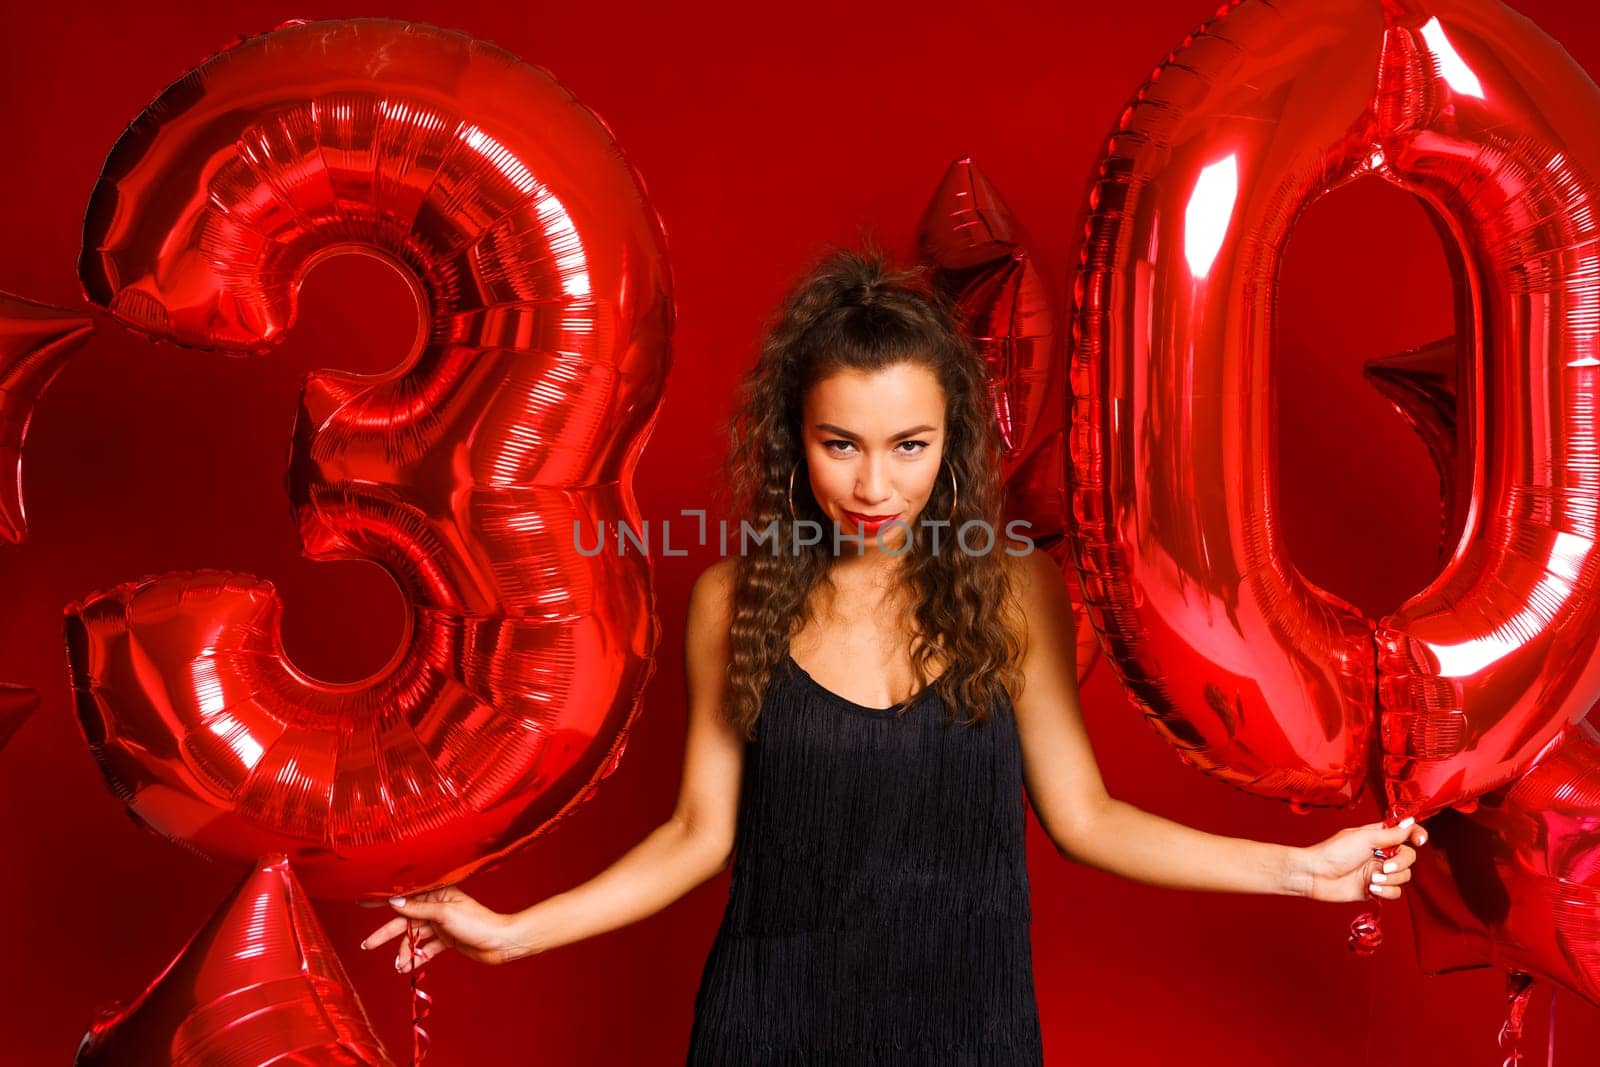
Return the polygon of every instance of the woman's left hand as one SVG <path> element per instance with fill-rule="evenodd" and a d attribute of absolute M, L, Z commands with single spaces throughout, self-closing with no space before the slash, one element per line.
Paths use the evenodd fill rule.
<path fill-rule="evenodd" d="M 1401 885 L 1410 880 L 1416 852 L 1406 841 L 1419 846 L 1427 841 L 1426 829 L 1409 818 L 1396 826 L 1386 827 L 1383 821 L 1341 830 L 1318 844 L 1301 849 L 1300 880 L 1305 889 L 1303 895 L 1316 900 L 1335 902 L 1361 901 L 1373 897 L 1400 899 Z M 1399 846 L 1391 858 L 1380 858 L 1375 850 Z"/>

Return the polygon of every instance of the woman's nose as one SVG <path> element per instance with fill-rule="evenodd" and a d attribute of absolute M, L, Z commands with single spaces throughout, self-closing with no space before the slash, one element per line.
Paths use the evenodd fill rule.
<path fill-rule="evenodd" d="M 886 500 L 887 477 L 882 468 L 882 460 L 868 459 L 863 464 L 855 490 L 858 499 L 869 502 L 869 506 L 878 504 Z"/>

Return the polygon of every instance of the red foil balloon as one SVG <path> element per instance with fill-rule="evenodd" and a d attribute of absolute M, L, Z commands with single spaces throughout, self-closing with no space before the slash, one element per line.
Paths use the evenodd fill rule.
<path fill-rule="evenodd" d="M 1074 315 L 1074 542 L 1091 614 L 1136 703 L 1191 762 L 1249 791 L 1316 804 L 1345 804 L 1361 791 L 1376 696 L 1393 811 L 1421 816 L 1509 781 L 1586 708 L 1600 684 L 1600 601 L 1592 594 L 1600 491 L 1593 462 L 1595 368 L 1592 325 L 1600 303 L 1594 175 L 1600 167 L 1599 91 L 1562 50 L 1523 18 L 1491 0 L 1235 0 L 1187 38 L 1133 98 L 1113 132 L 1091 195 Z M 1329 189 L 1372 173 L 1411 191 L 1437 212 L 1463 263 L 1461 335 L 1475 338 L 1467 371 L 1486 402 L 1463 412 L 1478 454 L 1466 534 L 1439 578 L 1379 625 L 1295 571 L 1275 517 L 1272 316 L 1277 267 L 1296 215 Z"/>
<path fill-rule="evenodd" d="M 413 352 L 387 375 L 309 374 L 293 430 L 286 482 L 306 555 L 317 560 L 364 558 L 385 566 L 409 596 L 408 632 L 387 669 L 359 684 L 325 685 L 286 661 L 279 637 L 280 601 L 270 581 L 211 570 L 158 576 L 97 592 L 66 608 L 67 644 L 80 723 L 114 793 L 153 829 L 223 860 L 284 852 L 312 894 L 377 898 L 459 880 L 552 826 L 615 767 L 648 678 L 658 637 L 648 556 L 597 544 L 620 524 L 641 528 L 630 479 L 660 406 L 674 312 L 662 229 L 637 177 L 599 120 L 542 71 L 483 41 L 409 22 L 357 19 L 292 25 L 228 48 L 168 88 L 114 146 L 88 209 L 80 271 L 88 298 L 154 338 L 227 352 L 266 353 L 292 324 L 299 281 L 320 257 L 351 250 L 388 260 L 412 280 L 427 319 Z"/>
<path fill-rule="evenodd" d="M 24 443 L 32 412 L 41 395 L 66 364 L 68 357 L 83 344 L 94 328 L 92 320 L 85 315 L 0 293 L 0 540 L 19 545 L 27 535 L 21 468 Z"/>
<path fill-rule="evenodd" d="M 1413 600 L 1379 634 L 1387 677 L 1380 686 L 1386 773 L 1396 809 L 1415 810 L 1464 803 L 1518 776 L 1567 724 L 1587 713 L 1596 683 L 1593 523 L 1600 493 L 1591 463 L 1595 377 L 1592 323 L 1600 292 L 1594 272 L 1596 175 L 1600 146 L 1591 126 L 1600 91 L 1562 49 L 1527 21 L 1497 6 L 1481 5 L 1449 19 L 1408 23 L 1440 64 L 1416 121 L 1425 129 L 1403 158 L 1422 169 L 1423 195 L 1450 229 L 1462 331 L 1462 396 L 1476 378 L 1487 411 L 1508 408 L 1509 420 L 1464 412 L 1481 466 L 1449 476 L 1455 491 L 1471 486 L 1469 515 L 1477 518 L 1430 598 Z"/>
<path fill-rule="evenodd" d="M 988 365 L 993 408 L 1003 444 L 1003 474 L 1007 486 L 1006 519 L 1027 520 L 1026 535 L 1059 564 L 1078 618 L 1082 616 L 1081 584 L 1071 563 L 1065 538 L 1067 505 L 1065 447 L 1067 375 L 1046 285 L 1027 247 L 1027 233 L 982 171 L 970 158 L 953 162 L 930 201 L 921 224 L 919 240 L 923 260 L 932 265 L 935 285 L 962 313 L 968 332 Z M 1076 629 L 1078 678 L 1082 683 L 1099 657 L 1099 640 L 1090 626 L 1080 621 Z"/>
<path fill-rule="evenodd" d="M 93 321 L 85 315 L 0 293 L 0 541 L 19 545 L 28 535 L 22 484 L 22 457 L 27 430 L 38 399 L 93 330 Z M 0 683 L 0 750 L 4 747 L 38 706 L 38 694 L 30 688 Z"/>
<path fill-rule="evenodd" d="M 0 749 L 3 749 L 36 709 L 39 701 L 37 692 L 28 688 L 6 684 L 0 684 Z"/>
<path fill-rule="evenodd" d="M 1379 627 L 1379 692 L 1385 771 L 1393 809 L 1421 815 L 1467 801 L 1516 778 L 1574 722 L 1586 715 L 1600 686 L 1600 601 L 1593 593 L 1598 558 L 1593 531 L 1600 514 L 1600 483 L 1593 460 L 1597 374 L 1593 326 L 1600 304 L 1595 210 L 1600 207 L 1600 135 L 1592 119 L 1600 105 L 1600 90 L 1558 44 L 1502 4 L 1478 2 L 1406 8 L 1391 21 L 1383 53 L 1385 78 L 1399 88 L 1382 113 L 1395 130 L 1383 143 L 1384 171 L 1431 205 L 1455 240 L 1459 313 L 1467 397 L 1483 396 L 1460 410 L 1476 445 L 1466 532 L 1443 574 Z"/>
<path fill-rule="evenodd" d="M 1422 969 L 1433 974 L 1489 965 L 1534 974 L 1556 982 L 1600 1006 L 1600 732 L 1585 720 L 1567 728 L 1554 747 L 1515 783 L 1484 795 L 1472 814 L 1444 810 L 1429 820 L 1429 846 L 1419 851 L 1409 898 Z"/>
<path fill-rule="evenodd" d="M 1440 519 L 1439 564 L 1442 568 L 1459 539 L 1465 524 L 1465 506 L 1471 491 L 1470 439 L 1466 438 L 1464 423 L 1457 418 L 1458 370 L 1466 361 L 1460 357 L 1458 341 L 1453 336 L 1409 351 L 1366 361 L 1363 376 L 1391 401 L 1421 439 L 1440 475 Z"/>
<path fill-rule="evenodd" d="M 75 1063 L 80 1067 L 115 1064 L 119 1067 L 260 1067 L 287 1063 L 391 1067 L 392 1062 L 379 1041 L 339 959 L 283 855 L 262 859 L 233 895 L 131 1005 L 104 1010 L 81 1042 Z"/>
<path fill-rule="evenodd" d="M 1436 974 L 1488 965 L 1508 970 L 1514 991 L 1526 991 L 1522 973 L 1548 977 L 1600 1006 L 1600 734 L 1587 719 L 1567 729 L 1552 749 L 1518 780 L 1483 796 L 1470 813 L 1438 812 L 1429 821 L 1430 845 L 1419 852 L 1412 892 L 1407 895 L 1422 970 Z M 1457 427 L 1457 343 L 1446 339 L 1412 352 L 1368 361 L 1367 376 L 1392 399 L 1428 447 L 1439 472 L 1445 521 L 1442 554 L 1459 534 L 1464 516 L 1457 487 L 1471 483 L 1462 477 Z M 1513 996 L 1513 1020 L 1526 1001 Z M 1508 1040 L 1517 1036 L 1513 1025 L 1505 1033 Z"/>
<path fill-rule="evenodd" d="M 1055 408 L 1065 417 L 1061 391 L 1050 391 L 1053 376 L 1063 386 L 1062 375 L 1052 375 L 1055 329 L 1046 286 L 1026 248 L 1027 238 L 1022 226 L 980 169 L 969 157 L 951 164 L 927 207 L 918 233 L 922 256 L 933 266 L 937 286 L 955 301 L 964 316 L 968 333 L 988 364 L 996 421 L 1008 466 L 1060 427 Z"/>

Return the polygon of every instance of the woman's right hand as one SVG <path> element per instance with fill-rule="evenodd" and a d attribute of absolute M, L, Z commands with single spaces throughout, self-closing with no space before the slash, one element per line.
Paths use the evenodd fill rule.
<path fill-rule="evenodd" d="M 401 938 L 395 965 L 398 972 L 407 973 L 426 964 L 447 948 L 453 948 L 469 959 L 490 964 L 506 963 L 533 951 L 519 935 L 515 918 L 489 909 L 455 886 L 451 885 L 418 893 L 408 898 L 392 898 L 387 904 L 400 914 L 369 935 L 361 944 L 362 949 L 373 949 L 397 937 Z M 417 925 L 417 949 L 414 960 L 407 931 L 408 921 Z"/>

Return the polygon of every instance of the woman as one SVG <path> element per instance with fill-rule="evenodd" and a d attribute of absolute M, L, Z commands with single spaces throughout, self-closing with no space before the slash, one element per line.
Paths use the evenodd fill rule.
<path fill-rule="evenodd" d="M 814 268 L 787 297 L 743 386 L 727 461 L 733 513 L 770 538 L 706 569 L 691 592 L 685 641 L 689 720 L 681 793 L 673 817 L 595 879 L 512 915 L 493 913 L 453 886 L 390 902 L 400 913 L 362 944 L 374 948 L 419 923 L 415 957 L 403 939 L 395 966 L 409 972 L 448 948 L 496 964 L 596 935 L 652 914 L 734 862 L 728 906 L 701 977 L 688 1062 L 692 1064 L 803 1062 L 1040 1064 L 1042 1057 L 1030 955 L 1022 789 L 1061 855 L 1137 881 L 1184 889 L 1300 895 L 1327 902 L 1399 897 L 1425 833 L 1419 825 L 1352 827 L 1306 849 L 1213 835 L 1147 813 L 1106 794 L 1078 708 L 1073 614 L 1060 572 L 1048 556 L 1000 528 L 999 446 L 981 359 L 962 337 L 952 310 L 912 273 L 891 273 L 880 254 L 836 251 Z M 1400 846 L 1387 863 L 1377 850 Z"/>

